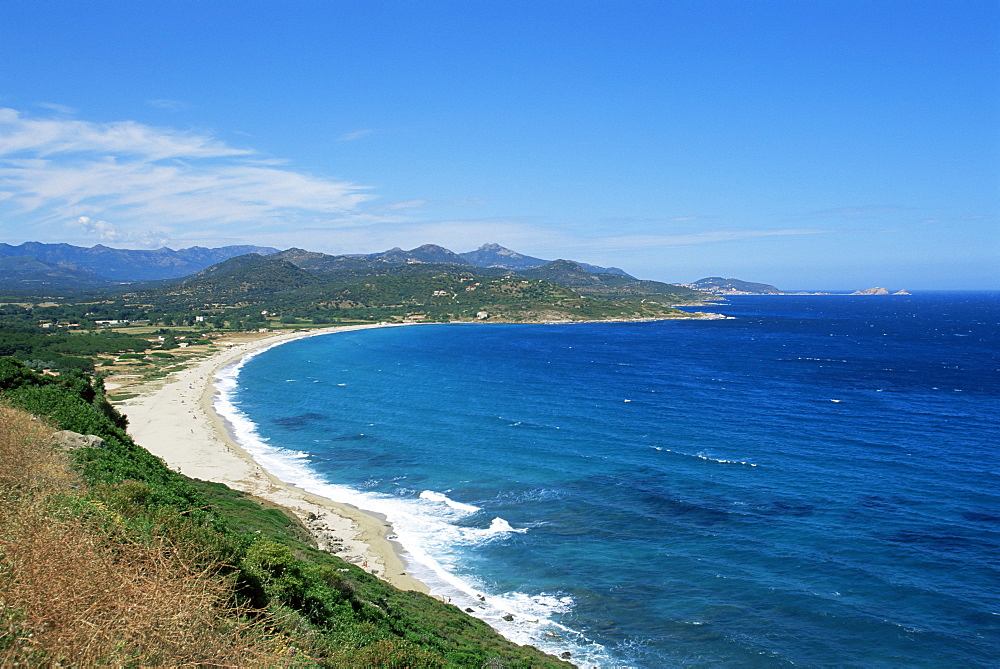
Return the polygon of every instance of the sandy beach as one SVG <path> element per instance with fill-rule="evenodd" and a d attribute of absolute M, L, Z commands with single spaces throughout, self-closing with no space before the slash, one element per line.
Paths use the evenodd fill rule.
<path fill-rule="evenodd" d="M 299 338 L 380 326 L 375 325 L 265 335 L 239 343 L 231 342 L 227 348 L 194 362 L 188 367 L 159 380 L 131 388 L 139 392 L 139 396 L 118 403 L 117 408 L 128 417 L 130 433 L 139 444 L 162 459 L 172 468 L 190 477 L 221 483 L 284 507 L 300 518 L 316 539 L 320 547 L 403 589 L 430 592 L 426 585 L 408 574 L 398 547 L 385 537 L 392 533 L 391 526 L 382 519 L 351 506 L 334 502 L 283 482 L 261 467 L 232 438 L 224 421 L 214 410 L 215 372 L 255 350 Z"/>

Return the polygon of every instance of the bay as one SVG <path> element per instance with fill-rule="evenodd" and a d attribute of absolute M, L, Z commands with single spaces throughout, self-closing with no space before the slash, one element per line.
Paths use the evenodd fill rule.
<path fill-rule="evenodd" d="M 413 572 L 454 603 L 470 609 L 516 641 L 563 653 L 582 666 L 991 666 L 1000 634 L 1000 463 L 995 436 L 1000 432 L 1000 296 L 996 293 L 925 293 L 912 296 L 744 296 L 715 307 L 727 320 L 541 325 L 426 325 L 339 333 L 294 341 L 247 359 L 226 375 L 230 420 L 245 426 L 243 444 L 281 478 L 326 496 L 387 515 L 409 555 Z"/>

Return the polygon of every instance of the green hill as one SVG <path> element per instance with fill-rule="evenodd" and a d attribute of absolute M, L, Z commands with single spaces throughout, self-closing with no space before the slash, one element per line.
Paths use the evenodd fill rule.
<path fill-rule="evenodd" d="M 261 311 L 279 315 L 286 321 L 334 322 L 343 319 L 382 320 L 414 319 L 436 321 L 491 319 L 495 321 L 583 320 L 683 317 L 669 306 L 705 299 L 706 294 L 662 283 L 636 280 L 623 275 L 591 273 L 575 263 L 557 261 L 540 268 L 519 272 L 498 268 L 480 268 L 468 264 L 378 260 L 354 257 L 334 257 L 294 249 L 269 256 L 249 255 L 230 259 L 174 284 L 124 294 L 125 302 L 146 304 L 151 312 L 202 311 L 209 315 L 254 320 Z"/>
<path fill-rule="evenodd" d="M 566 260 L 557 260 L 540 267 L 523 271 L 518 273 L 526 277 L 545 280 L 573 289 L 582 295 L 609 297 L 647 298 L 666 304 L 679 304 L 711 300 L 714 296 L 685 287 L 653 281 L 636 279 L 630 276 L 613 273 L 594 273 L 589 271 L 581 264 Z"/>
<path fill-rule="evenodd" d="M 0 664 L 7 666 L 180 666 L 413 667 L 547 667 L 570 666 L 533 648 L 510 643 L 484 623 L 437 599 L 417 592 L 399 590 L 334 556 L 316 549 L 294 519 L 225 486 L 198 481 L 175 472 L 128 437 L 125 419 L 106 402 L 101 384 L 81 375 L 56 377 L 35 375 L 11 358 L 0 358 L 0 553 L 4 567 L 0 571 Z M 52 428 L 96 437 L 100 440 L 66 454 L 53 450 Z M 61 471 L 67 457 L 74 471 Z"/>
<path fill-rule="evenodd" d="M 774 286 L 768 284 L 745 281 L 733 278 L 709 277 L 689 284 L 696 289 L 719 294 L 782 294 L 782 291 Z"/>

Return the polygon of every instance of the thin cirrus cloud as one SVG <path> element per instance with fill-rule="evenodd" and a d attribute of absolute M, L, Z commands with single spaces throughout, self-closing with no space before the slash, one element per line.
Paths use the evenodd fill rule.
<path fill-rule="evenodd" d="M 337 137 L 337 141 L 343 142 L 356 140 L 361 138 L 372 133 L 374 131 L 371 129 L 362 129 L 350 132 L 349 132 Z"/>
<path fill-rule="evenodd" d="M 151 99 L 146 101 L 149 106 L 156 108 L 174 112 L 187 109 L 191 106 L 186 102 L 170 99 Z"/>
<path fill-rule="evenodd" d="M 242 231 L 280 227 L 300 219 L 323 219 L 336 228 L 338 218 L 350 219 L 361 204 L 373 198 L 365 187 L 348 182 L 333 181 L 282 168 L 249 149 L 236 148 L 207 135 L 152 127 L 131 121 L 102 124 L 63 118 L 32 118 L 12 109 L 0 109 L 0 206 L 15 213 L 22 220 L 37 225 L 72 222 L 79 230 L 80 216 L 105 223 L 105 228 L 83 226 L 88 233 L 138 244 L 150 230 L 161 230 L 149 238 L 189 237 L 195 225 L 221 227 L 240 225 Z"/>
<path fill-rule="evenodd" d="M 601 238 L 592 244 L 602 249 L 624 251 L 641 249 L 683 247 L 739 241 L 761 238 L 824 234 L 826 230 L 803 228 L 791 228 L 787 229 L 743 229 L 711 230 L 686 234 L 638 235 L 624 235 Z"/>
<path fill-rule="evenodd" d="M 59 114 L 68 115 L 75 114 L 77 110 L 71 107 L 65 105 L 54 103 L 41 102 L 36 104 L 35 106 L 49 110 Z"/>

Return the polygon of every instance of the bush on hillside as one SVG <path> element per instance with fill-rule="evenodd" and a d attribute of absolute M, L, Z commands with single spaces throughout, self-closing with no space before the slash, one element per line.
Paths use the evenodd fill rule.
<path fill-rule="evenodd" d="M 134 664 L 305 664 L 323 666 L 427 667 L 456 666 L 554 667 L 567 665 L 533 648 L 511 644 L 483 622 L 421 593 L 401 591 L 356 567 L 303 541 L 302 528 L 225 486 L 196 481 L 169 469 L 164 462 L 133 442 L 125 430 L 125 421 L 106 401 L 101 384 L 81 375 L 39 376 L 11 358 L 0 358 L 0 399 L 47 420 L 55 428 L 99 436 L 106 443 L 104 448 L 79 448 L 70 456 L 81 482 L 45 499 L 62 499 L 45 518 L 61 518 L 50 536 L 41 524 L 0 518 L 4 541 L 31 546 L 15 555 L 0 543 L 1 564 L 21 564 L 51 580 L 50 596 L 61 602 L 87 601 L 107 607 L 109 620 L 118 614 L 115 602 L 127 605 L 138 596 L 134 581 L 158 564 L 165 580 L 147 583 L 151 592 L 162 592 L 165 608 L 149 608 L 148 619 L 188 619 L 196 630 L 159 636 L 152 632 L 118 632 L 123 651 L 136 659 L 100 658 L 81 644 L 49 651 L 37 646 L 39 655 L 17 655 L 35 643 L 30 635 L 50 625 L 43 605 L 18 590 L 24 579 L 20 571 L 0 570 L 0 593 L 5 613 L 0 618 L 0 647 L 14 663 Z M 0 481 L 0 507 L 7 506 L 24 485 L 9 477 Z M 197 659 L 200 645 L 187 645 L 189 638 L 219 649 L 218 659 Z M 50 560 L 53 566 L 76 553 L 80 565 L 43 570 L 35 560 Z M 83 614 L 79 624 L 105 625 L 105 618 Z M 43 436 L 20 450 L 45 452 Z M 77 586 L 74 579 L 103 584 L 100 592 Z M 107 557 L 83 552 L 89 544 L 110 552 Z M 108 572 L 113 580 L 98 581 L 90 567 Z M 59 547 L 44 537 L 67 536 Z M 202 620 L 202 609 L 218 612 Z M 285 656 L 269 655 L 279 645 Z M 24 420 L 42 424 L 25 413 Z"/>

